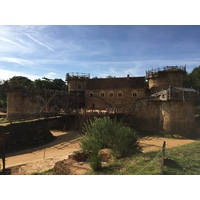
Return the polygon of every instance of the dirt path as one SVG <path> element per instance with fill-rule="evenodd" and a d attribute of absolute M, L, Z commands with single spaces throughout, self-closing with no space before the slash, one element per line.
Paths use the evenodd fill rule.
<path fill-rule="evenodd" d="M 152 151 L 160 149 L 161 150 L 164 140 L 166 143 L 166 148 L 170 148 L 186 144 L 191 143 L 196 141 L 197 140 L 185 139 L 174 139 L 170 138 L 156 137 L 145 137 L 141 139 L 140 140 L 140 145 L 141 145 L 143 149 L 143 153 L 144 152 Z"/>
<path fill-rule="evenodd" d="M 80 149 L 79 144 L 79 140 L 77 139 L 81 133 L 73 131 L 68 132 L 56 131 L 52 131 L 52 134 L 57 137 L 56 140 L 48 144 L 39 147 L 17 152 L 12 154 L 6 155 L 6 168 L 12 168 L 12 174 L 16 174 L 20 175 L 31 174 L 35 172 L 41 172 L 53 168 L 55 162 L 68 158 L 68 155 Z M 187 144 L 195 141 L 196 140 L 171 139 L 167 138 L 155 137 L 146 137 L 141 139 L 140 140 L 140 144 L 143 148 L 143 152 L 151 151 L 154 150 L 161 149 L 163 142 L 166 141 L 166 147 L 169 148 L 176 146 Z M 0 163 L 1 167 L 2 165 L 1 161 Z"/>

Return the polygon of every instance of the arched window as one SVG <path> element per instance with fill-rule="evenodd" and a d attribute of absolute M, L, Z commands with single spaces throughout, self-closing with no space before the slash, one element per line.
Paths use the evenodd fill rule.
<path fill-rule="evenodd" d="M 140 95 L 139 94 L 137 91 L 133 91 L 132 96 L 132 97 L 136 98 Z"/>
<path fill-rule="evenodd" d="M 138 95 L 138 93 L 134 92 L 132 93 L 133 97 L 137 97 Z"/>

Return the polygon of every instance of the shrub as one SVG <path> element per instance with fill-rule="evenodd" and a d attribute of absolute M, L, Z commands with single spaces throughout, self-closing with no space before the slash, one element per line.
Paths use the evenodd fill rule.
<path fill-rule="evenodd" d="M 139 145 L 138 139 L 136 135 L 135 131 L 134 131 L 128 127 L 123 126 L 120 124 L 119 123 L 117 127 L 116 125 L 115 136 L 113 139 L 113 144 L 111 148 L 114 156 L 117 157 L 126 157 L 131 155 L 135 153 L 140 151 L 141 149 Z"/>
<path fill-rule="evenodd" d="M 80 146 L 85 150 L 88 150 L 92 152 L 95 152 L 94 155 L 98 156 L 97 151 L 98 151 L 103 148 L 110 148 L 112 151 L 114 156 L 118 158 L 122 157 L 126 157 L 140 150 L 140 148 L 137 136 L 134 130 L 133 130 L 128 127 L 123 126 L 121 122 L 117 122 L 116 120 L 112 120 L 108 117 L 100 118 L 96 118 L 96 116 L 93 120 L 89 120 L 83 127 L 83 131 L 86 135 L 86 137 L 80 142 Z"/>
<path fill-rule="evenodd" d="M 84 124 L 83 131 L 86 135 L 87 137 L 91 137 L 98 141 L 101 144 L 102 148 L 108 148 L 111 143 L 112 143 L 111 138 L 112 138 L 112 134 L 114 134 L 113 130 L 113 126 L 114 124 L 112 120 L 111 121 L 109 117 L 99 118 L 95 117 L 92 121 L 91 119 L 86 123 Z"/>

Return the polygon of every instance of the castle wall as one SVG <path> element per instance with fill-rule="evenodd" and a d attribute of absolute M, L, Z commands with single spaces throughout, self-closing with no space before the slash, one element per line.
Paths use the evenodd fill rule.
<path fill-rule="evenodd" d="M 9 90 L 7 93 L 7 100 L 8 104 L 7 109 L 7 118 L 10 119 L 16 119 L 28 117 L 32 116 L 39 112 L 42 106 L 44 106 L 44 98 L 43 93 L 41 96 L 29 91 L 23 90 L 25 89 L 22 89 L 18 90 Z"/>
<path fill-rule="evenodd" d="M 24 122 L 8 124 L 9 125 L 0 126 L 0 132 L 3 133 L 9 133 L 6 137 L 6 151 L 9 152 L 13 152 L 17 150 L 15 149 L 21 149 L 41 144 L 44 144 L 53 140 L 55 138 L 49 130 L 49 121 L 45 120 L 36 120 L 34 121 Z"/>
<path fill-rule="evenodd" d="M 162 129 L 162 125 L 161 114 L 160 106 L 161 106 L 159 101 L 152 101 L 144 100 L 140 100 L 135 103 L 134 113 L 135 111 L 135 118 L 137 129 L 147 131 L 145 130 L 153 131 L 157 131 L 161 129 Z"/>
<path fill-rule="evenodd" d="M 135 118 L 137 126 L 137 129 L 142 130 L 160 131 L 164 133 L 169 134 L 176 135 L 174 134 L 181 135 L 187 137 L 193 136 L 195 134 L 194 130 L 195 126 L 195 119 L 194 106 L 192 102 L 190 101 L 185 102 L 181 101 L 154 101 L 144 100 L 140 100 L 136 102 L 135 107 Z"/>
<path fill-rule="evenodd" d="M 166 102 L 162 102 L 161 106 L 161 110 L 163 123 L 163 131 L 167 133 L 174 134 L 176 134 L 188 137 L 194 135 L 195 122 L 195 118 L 194 107 L 193 103 L 189 101 L 185 102 L 181 101 L 170 101 Z"/>
<path fill-rule="evenodd" d="M 37 117 L 54 114 L 66 108 L 67 100 L 65 99 L 66 95 L 66 94 L 59 91 L 43 90 L 38 91 L 40 90 L 29 89 L 21 87 L 15 88 L 13 85 L 7 92 L 7 119 L 11 120 L 14 119 L 20 119 L 24 118 Z"/>

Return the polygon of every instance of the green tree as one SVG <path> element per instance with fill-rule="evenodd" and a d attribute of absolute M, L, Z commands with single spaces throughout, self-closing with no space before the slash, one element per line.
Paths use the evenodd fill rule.
<path fill-rule="evenodd" d="M 115 78 L 115 76 L 108 75 L 106 78 Z"/>
<path fill-rule="evenodd" d="M 197 90 L 200 90 L 200 66 L 195 68 L 194 68 L 191 73 L 187 73 L 184 78 L 184 87 L 188 87 L 189 88 L 191 87 Z"/>
<path fill-rule="evenodd" d="M 58 90 L 66 90 L 67 88 L 66 83 L 61 79 L 54 79 L 52 83 L 53 84 L 55 89 Z"/>
<path fill-rule="evenodd" d="M 34 87 L 38 89 L 52 89 L 52 83 L 50 81 L 46 80 L 36 79 L 34 82 Z"/>
<path fill-rule="evenodd" d="M 3 81 L 0 85 L 0 107 L 4 107 L 4 109 L 7 105 L 7 98 L 6 91 L 7 85 L 7 81 Z"/>
<path fill-rule="evenodd" d="M 56 79 L 52 80 L 44 77 L 42 81 L 41 79 L 36 79 L 34 82 L 34 87 L 40 89 L 45 89 L 60 90 L 66 90 L 67 88 L 66 84 L 65 83 L 62 79 Z"/>
<path fill-rule="evenodd" d="M 11 78 L 8 80 L 9 85 L 10 84 L 14 84 L 18 83 L 24 85 L 22 86 L 33 87 L 33 81 L 32 81 L 26 77 L 22 76 L 15 76 Z"/>

